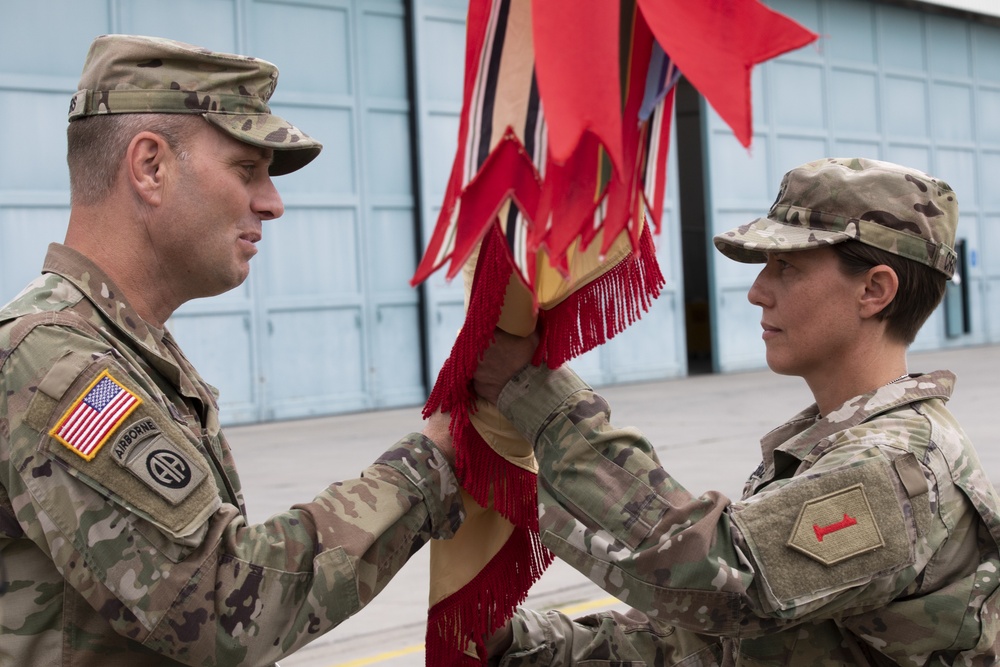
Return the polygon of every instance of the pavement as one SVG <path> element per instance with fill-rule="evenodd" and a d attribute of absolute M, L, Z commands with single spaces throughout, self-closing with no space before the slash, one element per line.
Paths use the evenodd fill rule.
<path fill-rule="evenodd" d="M 612 424 L 637 426 L 655 444 L 664 467 L 694 494 L 715 489 L 733 498 L 740 495 L 744 480 L 760 461 L 759 437 L 812 402 L 803 380 L 762 371 L 701 376 L 600 388 L 612 407 Z M 251 521 L 257 522 L 311 498 L 333 481 L 354 477 L 402 435 L 421 428 L 420 407 L 228 428 L 227 433 L 239 466 Z M 423 548 L 369 606 L 338 627 L 281 662 L 281 667 L 416 667 L 424 665 L 423 642 L 427 605 L 429 551 Z M 1000 487 L 1000 345 L 910 353 L 910 371 L 953 370 L 959 381 L 949 406 L 967 431 L 991 480 Z M 525 606 L 541 609 L 559 608 L 571 615 L 624 606 L 569 567 L 559 562 L 552 565 L 531 590 Z"/>

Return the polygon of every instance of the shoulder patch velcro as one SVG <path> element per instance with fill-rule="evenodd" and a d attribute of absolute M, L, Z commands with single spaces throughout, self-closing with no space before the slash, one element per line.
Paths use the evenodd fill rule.
<path fill-rule="evenodd" d="M 873 458 L 831 471 L 815 472 L 767 487 L 760 495 L 732 505 L 731 516 L 747 543 L 753 557 L 759 588 L 765 603 L 773 610 L 786 610 L 900 570 L 913 562 L 913 520 L 904 515 L 905 500 L 890 476 L 895 476 L 890 463 L 882 458 Z"/>
<path fill-rule="evenodd" d="M 103 358 L 86 369 L 71 383 L 45 429 L 50 437 L 40 442 L 39 449 L 62 460 L 91 486 L 123 503 L 131 511 L 137 512 L 174 538 L 184 538 L 198 529 L 221 504 L 209 463 L 197 447 L 158 404 L 120 367 Z"/>

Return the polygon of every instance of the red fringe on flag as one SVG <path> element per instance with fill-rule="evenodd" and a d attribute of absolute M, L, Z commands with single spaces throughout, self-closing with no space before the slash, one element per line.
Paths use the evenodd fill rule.
<path fill-rule="evenodd" d="M 606 342 L 638 320 L 659 294 L 665 282 L 655 255 L 655 248 L 649 226 L 644 224 L 639 240 L 639 247 L 613 268 L 592 282 L 574 292 L 552 309 L 540 311 L 540 344 L 533 363 L 537 365 L 544 362 L 552 369 Z"/>
<path fill-rule="evenodd" d="M 555 557 L 542 546 L 537 532 L 515 526 L 513 533 L 493 559 L 471 580 L 462 588 L 429 609 L 426 640 L 425 664 L 435 667 L 473 667 L 486 664 L 485 644 L 490 635 L 503 626 L 512 615 L 514 609 L 523 602 L 531 586 L 541 575 Z M 474 658 L 464 651 L 464 646 L 455 645 L 456 638 L 459 644 L 475 643 L 479 656 Z M 525 553 L 531 556 L 524 562 Z"/>
<path fill-rule="evenodd" d="M 482 507 L 492 507 L 514 525 L 514 532 L 501 549 L 469 583 L 429 609 L 426 648 L 426 665 L 485 665 L 485 655 L 476 660 L 464 651 L 471 641 L 481 650 L 487 637 L 506 622 L 554 557 L 542 546 L 538 532 L 536 475 L 505 460 L 487 444 L 468 418 L 477 405 L 470 383 L 480 358 L 492 341 L 513 269 L 499 225 L 492 225 L 483 239 L 464 324 L 423 410 L 426 417 L 438 409 L 451 413 L 451 428 L 456 450 L 456 471 L 460 484 Z M 554 368 L 610 339 L 640 318 L 665 283 L 656 258 L 651 232 L 645 224 L 637 248 L 621 262 L 553 308 L 539 313 L 541 340 L 536 360 Z"/>
<path fill-rule="evenodd" d="M 507 286 L 513 271 L 499 227 L 493 225 L 482 241 L 471 293 L 471 302 L 467 311 L 466 319 L 423 410 L 425 418 L 438 409 L 451 414 L 450 428 L 456 447 L 456 474 L 464 489 L 483 507 L 492 507 L 515 525 L 537 530 L 536 478 L 534 474 L 510 463 L 491 449 L 471 424 L 468 415 L 476 410 L 476 397 L 471 387 L 471 380 L 481 356 L 493 341 L 494 331 L 502 309 Z"/>

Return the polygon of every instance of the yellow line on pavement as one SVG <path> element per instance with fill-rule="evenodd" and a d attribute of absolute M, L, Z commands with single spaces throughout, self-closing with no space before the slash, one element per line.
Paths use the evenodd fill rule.
<path fill-rule="evenodd" d="M 383 653 L 370 657 L 355 660 L 333 666 L 334 667 L 364 667 L 393 659 L 399 657 L 423 651 L 425 646 L 422 642 L 421 644 L 411 646 L 397 650 Z"/>
<path fill-rule="evenodd" d="M 422 643 L 393 651 L 383 653 L 370 657 L 362 658 L 331 666 L 332 667 L 365 667 L 422 651 L 426 646 Z M 592 610 L 596 608 L 609 606 L 621 602 L 613 596 L 599 599 L 564 607 L 557 608 L 557 610 L 567 615 L 571 616 Z"/>
<path fill-rule="evenodd" d="M 598 608 L 607 607 L 621 602 L 617 598 L 609 596 L 610 597 L 603 598 L 565 607 L 557 608 L 557 610 L 568 616 L 572 616 Z"/>

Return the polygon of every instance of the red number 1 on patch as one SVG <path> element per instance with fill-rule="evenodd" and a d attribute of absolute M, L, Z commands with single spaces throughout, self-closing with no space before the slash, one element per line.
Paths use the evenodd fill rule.
<path fill-rule="evenodd" d="M 819 542 L 823 542 L 824 536 L 857 524 L 857 520 L 845 513 L 842 520 L 823 527 L 813 523 L 813 529 Z"/>

